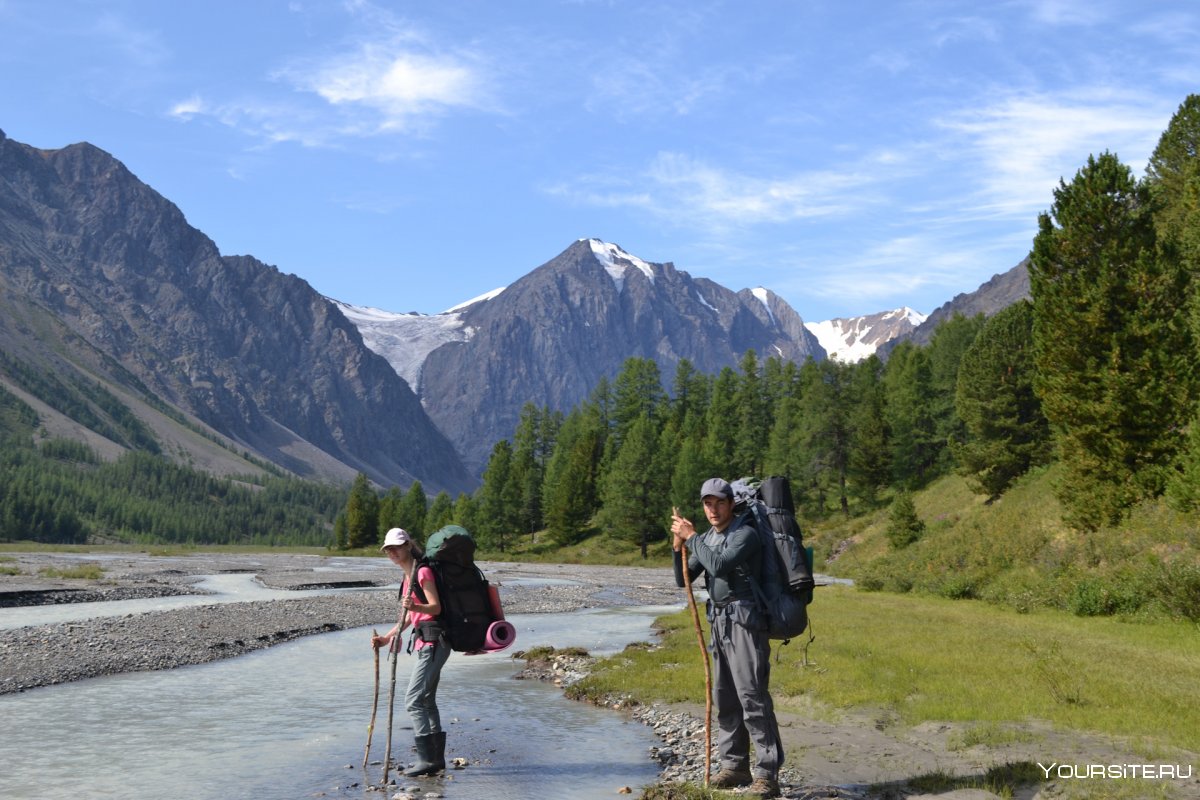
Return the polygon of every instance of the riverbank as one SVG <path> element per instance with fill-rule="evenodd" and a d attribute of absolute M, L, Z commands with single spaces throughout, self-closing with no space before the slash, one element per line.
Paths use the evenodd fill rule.
<path fill-rule="evenodd" d="M 166 556 L 46 553 L 6 553 L 4 564 L 19 574 L 0 574 L 0 607 L 18 614 L 21 607 L 72 602 L 95 602 L 204 593 L 197 585 L 205 576 L 239 573 L 253 574 L 264 587 L 285 590 L 377 587 L 381 591 L 352 591 L 279 599 L 191 606 L 179 609 L 0 630 L 0 694 L 112 674 L 173 668 L 229 658 L 308 635 L 371 625 L 390 626 L 396 617 L 397 595 L 383 589 L 396 583 L 397 571 L 387 561 L 284 554 Z M 668 570 L 534 564 L 482 563 L 485 573 L 500 589 L 506 613 L 549 613 L 618 605 L 660 605 L 681 602 Z M 102 570 L 98 578 L 60 577 L 88 572 Z"/>

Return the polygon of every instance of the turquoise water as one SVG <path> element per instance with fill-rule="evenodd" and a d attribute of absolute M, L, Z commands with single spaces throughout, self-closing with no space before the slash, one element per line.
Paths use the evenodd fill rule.
<path fill-rule="evenodd" d="M 0 696 L 0 794 L 11 800 L 101 798 L 148 800 L 172 796 L 203 800 L 311 798 L 390 798 L 398 790 L 374 791 L 384 771 L 381 763 L 362 768 L 374 683 L 369 627 L 308 637 L 234 659 L 162 672 L 125 674 Z M 658 776 L 647 750 L 658 742 L 648 729 L 616 712 L 566 700 L 558 687 L 513 679 L 521 664 L 505 653 L 469 657 L 454 653 L 444 672 L 439 703 L 447 730 L 447 756 L 466 758 L 468 766 L 434 779 L 401 779 L 401 786 L 419 787 L 416 797 L 435 791 L 445 798 L 612 798 L 623 785 L 637 791 Z M 583 647 L 596 654 L 616 652 L 629 642 L 650 639 L 652 618 L 668 609 L 624 608 L 563 614 L 510 616 L 518 631 L 516 649 L 543 644 Z M 401 654 L 398 661 L 392 752 L 401 763 L 410 757 L 411 733 L 402 700 L 411 657 Z M 387 725 L 388 663 L 381 659 L 381 693 L 371 759 L 383 759 Z"/>

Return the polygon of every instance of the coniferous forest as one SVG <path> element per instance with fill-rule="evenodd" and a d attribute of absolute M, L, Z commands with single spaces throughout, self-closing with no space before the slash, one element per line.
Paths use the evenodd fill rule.
<path fill-rule="evenodd" d="M 849 365 L 827 360 L 798 364 L 747 352 L 737 367 L 706 376 L 685 360 L 668 376 L 652 360 L 630 358 L 616 376 L 595 386 L 586 401 L 564 412 L 527 403 L 513 437 L 494 444 L 480 488 L 472 495 L 426 497 L 420 483 L 381 490 L 361 475 L 348 492 L 278 478 L 245 482 L 213 479 L 169 464 L 144 443 L 113 464 L 102 463 L 84 447 L 52 440 L 32 445 L 36 414 L 12 394 L 1 393 L 0 537 L 69 542 L 104 536 L 127 541 L 317 543 L 343 549 L 373 546 L 392 524 L 421 536 L 453 520 L 475 533 L 485 551 L 501 553 L 534 536 L 545 547 L 569 547 L 599 533 L 644 556 L 665 541 L 670 507 L 701 520 L 697 488 L 706 477 L 789 475 L 799 512 L 811 525 L 889 512 L 893 552 L 911 552 L 923 534 L 912 496 L 948 476 L 961 476 L 984 504 L 998 503 L 1030 474 L 1049 474 L 1062 525 L 1083 537 L 1117 526 L 1146 503 L 1162 503 L 1181 514 L 1200 513 L 1200 352 L 1200 95 L 1191 95 L 1174 114 L 1140 178 L 1112 152 L 1092 156 L 1054 191 L 1029 253 L 1031 296 L 986 319 L 957 316 L 940 325 L 927 346 L 903 342 L 886 354 Z M 1153 554 L 1164 585 L 1145 594 L 1200 591 L 1199 542 Z M 885 570 L 874 575 L 880 588 L 907 588 Z M 1103 586 L 1099 614 L 1115 609 Z M 1179 607 L 1200 617 L 1199 601 Z"/>

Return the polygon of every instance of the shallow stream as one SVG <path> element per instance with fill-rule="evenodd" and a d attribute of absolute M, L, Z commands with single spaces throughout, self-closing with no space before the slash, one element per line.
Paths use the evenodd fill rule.
<path fill-rule="evenodd" d="M 383 775 L 381 762 L 362 768 L 374 683 L 369 627 L 308 637 L 233 659 L 166 671 L 111 676 L 0 696 L 0 794 L 11 800 L 99 798 L 149 800 L 175 796 L 198 800 L 313 798 L 389 798 L 398 790 L 372 791 Z M 453 654 L 444 671 L 439 703 L 448 732 L 447 758 L 464 757 L 468 765 L 435 779 L 400 779 L 399 786 L 419 788 L 415 796 L 436 792 L 448 800 L 459 798 L 613 798 L 624 785 L 634 790 L 655 780 L 658 772 L 647 751 L 658 742 L 649 729 L 616 712 L 569 701 L 555 685 L 513 679 L 522 663 L 500 653 L 473 657 Z M 597 655 L 617 652 L 628 642 L 651 639 L 651 620 L 667 608 L 623 608 L 558 614 L 512 615 L 519 648 L 580 646 Z M 410 758 L 411 731 L 402 700 L 412 656 L 398 656 L 392 753 L 401 764 Z M 380 664 L 380 698 L 371 753 L 372 761 L 381 761 L 385 752 L 389 667 L 385 655 Z"/>

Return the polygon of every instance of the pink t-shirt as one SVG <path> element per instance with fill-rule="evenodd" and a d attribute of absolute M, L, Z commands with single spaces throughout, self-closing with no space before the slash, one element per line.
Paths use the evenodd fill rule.
<path fill-rule="evenodd" d="M 409 627 L 413 632 L 412 636 L 415 643 L 415 649 L 421 649 L 434 643 L 422 640 L 416 632 L 419 623 L 433 619 L 435 616 L 411 608 L 408 613 Z M 417 581 L 423 591 L 425 586 L 434 584 L 435 579 L 432 570 L 426 566 L 421 566 L 417 572 Z M 419 602 L 419 598 L 414 590 L 414 601 Z"/>

